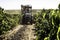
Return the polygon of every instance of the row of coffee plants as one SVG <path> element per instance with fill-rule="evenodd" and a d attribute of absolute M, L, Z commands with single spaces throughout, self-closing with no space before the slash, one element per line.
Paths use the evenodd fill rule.
<path fill-rule="evenodd" d="M 21 15 L 19 14 L 10 14 L 4 13 L 4 8 L 3 10 L 0 6 L 0 35 L 1 35 L 12 29 L 14 27 L 19 24 Z"/>
<path fill-rule="evenodd" d="M 36 37 L 37 35 L 36 40 L 60 40 L 60 10 L 56 9 L 56 10 L 53 9 L 45 10 L 44 9 L 34 15 L 35 25 L 35 27 Z"/>

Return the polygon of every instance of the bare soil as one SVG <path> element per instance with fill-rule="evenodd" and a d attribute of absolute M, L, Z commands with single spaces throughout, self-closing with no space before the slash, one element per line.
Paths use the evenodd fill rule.
<path fill-rule="evenodd" d="M 16 32 L 12 34 L 10 35 L 13 35 L 4 40 L 35 40 L 34 32 L 35 31 L 31 29 L 34 29 L 34 24 L 32 25 L 20 25 L 17 29 L 15 29 Z M 20 29 L 18 28 L 21 26 L 22 26 Z M 16 31 L 16 30 L 17 30 L 18 31 Z"/>

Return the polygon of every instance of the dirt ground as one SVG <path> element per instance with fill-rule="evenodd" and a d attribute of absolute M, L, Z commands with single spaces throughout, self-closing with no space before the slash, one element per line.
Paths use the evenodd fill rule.
<path fill-rule="evenodd" d="M 9 36 L 7 40 L 35 40 L 35 38 L 34 33 L 35 35 L 34 30 L 31 29 L 34 29 L 34 24 L 32 25 L 21 25 L 24 26 L 20 28 L 17 32 L 13 34 L 14 35 L 10 37 Z M 20 26 L 19 25 L 19 27 L 20 27 Z"/>

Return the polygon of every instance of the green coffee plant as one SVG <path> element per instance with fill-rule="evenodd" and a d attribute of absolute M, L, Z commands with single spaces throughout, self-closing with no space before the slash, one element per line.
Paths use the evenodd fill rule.
<path fill-rule="evenodd" d="M 59 32 L 60 28 L 59 30 L 60 26 L 59 28 L 60 21 L 59 23 L 60 17 L 60 13 L 58 9 L 58 11 L 52 10 L 44 10 L 46 11 L 41 11 L 41 12 L 36 14 L 35 17 L 35 22 L 36 20 L 35 27 L 36 30 L 35 30 L 37 38 L 35 39 L 38 40 L 59 40 L 60 38 L 59 39 L 60 30 Z"/>
<path fill-rule="evenodd" d="M 5 33 L 10 30 L 14 27 L 19 24 L 21 15 L 19 14 L 10 14 L 4 13 L 4 9 L 0 8 L 0 35 Z"/>

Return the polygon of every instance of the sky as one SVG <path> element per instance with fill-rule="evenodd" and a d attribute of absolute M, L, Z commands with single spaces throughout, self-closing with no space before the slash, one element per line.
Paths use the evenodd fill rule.
<path fill-rule="evenodd" d="M 0 0 L 0 7 L 4 8 L 5 9 L 21 9 L 21 5 L 31 5 L 32 7 L 32 9 L 44 9 L 42 8 L 49 9 L 57 9 L 58 7 L 59 2 L 60 4 L 60 0 Z"/>

